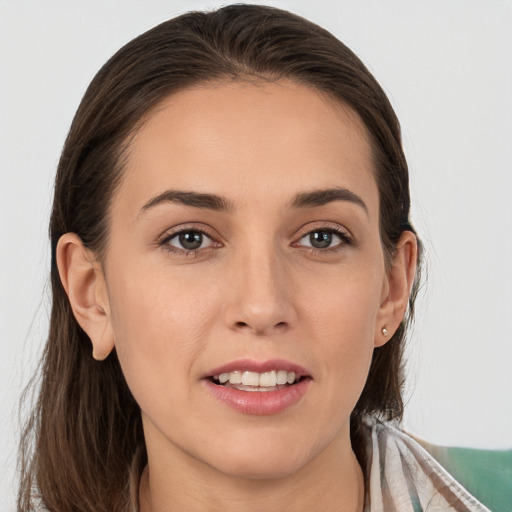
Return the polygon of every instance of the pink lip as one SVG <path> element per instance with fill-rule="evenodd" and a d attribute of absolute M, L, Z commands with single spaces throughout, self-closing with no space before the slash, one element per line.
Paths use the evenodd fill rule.
<path fill-rule="evenodd" d="M 312 380 L 304 368 L 285 360 L 270 360 L 262 362 L 251 360 L 238 360 L 214 369 L 202 379 L 202 383 L 209 392 L 222 403 L 239 412 L 254 415 L 270 415 L 279 413 L 298 403 L 307 391 Z M 244 371 L 251 371 L 261 373 L 273 370 L 285 370 L 289 372 L 294 372 L 298 376 L 302 377 L 300 381 L 290 386 L 285 386 L 273 391 L 245 391 L 217 384 L 212 381 L 212 376 L 237 370 Z"/>
<path fill-rule="evenodd" d="M 307 390 L 312 379 L 308 378 L 304 378 L 295 384 L 273 391 L 244 391 L 216 384 L 210 380 L 204 378 L 202 381 L 208 391 L 212 393 L 218 400 L 230 407 L 242 413 L 256 415 L 270 415 L 279 413 L 295 404 L 303 397 Z"/>
<path fill-rule="evenodd" d="M 279 359 L 275 359 L 264 361 L 258 361 L 247 359 L 239 359 L 241 360 L 236 360 L 219 367 L 213 369 L 204 377 L 210 377 L 224 373 L 229 373 L 233 371 L 250 371 L 260 373 L 275 370 L 284 370 L 288 372 L 293 372 L 298 376 L 307 376 L 309 375 L 306 369 L 289 361 Z"/>

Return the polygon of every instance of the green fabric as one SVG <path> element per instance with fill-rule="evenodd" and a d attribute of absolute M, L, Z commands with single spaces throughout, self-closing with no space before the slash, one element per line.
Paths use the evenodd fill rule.
<path fill-rule="evenodd" d="M 486 450 L 452 447 L 444 447 L 421 443 L 432 456 L 459 482 L 473 495 L 493 512 L 512 512 L 512 450 Z"/>

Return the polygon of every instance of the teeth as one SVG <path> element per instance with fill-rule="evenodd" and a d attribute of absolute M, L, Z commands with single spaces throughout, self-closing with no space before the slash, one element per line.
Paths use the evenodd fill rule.
<path fill-rule="evenodd" d="M 232 385 L 237 385 L 259 387 L 274 387 L 279 385 L 292 384 L 298 379 L 294 372 L 288 372 L 284 370 L 272 370 L 272 371 L 261 373 L 246 371 L 235 371 L 228 373 L 223 373 L 214 376 L 214 379 L 219 381 L 221 385 L 228 383 Z"/>
<path fill-rule="evenodd" d="M 229 380 L 230 384 L 242 384 L 242 372 L 240 371 L 234 371 L 229 373 Z"/>
<path fill-rule="evenodd" d="M 275 371 L 271 371 L 269 372 L 263 373 L 259 375 L 259 386 L 264 387 L 274 387 L 276 384 L 276 373 Z"/>
<path fill-rule="evenodd" d="M 242 375 L 242 384 L 248 386 L 259 386 L 259 374 L 254 372 L 245 371 Z"/>
<path fill-rule="evenodd" d="M 289 373 L 283 370 L 281 370 L 277 372 L 276 379 L 276 383 L 279 385 L 283 385 L 287 383 L 288 374 Z"/>

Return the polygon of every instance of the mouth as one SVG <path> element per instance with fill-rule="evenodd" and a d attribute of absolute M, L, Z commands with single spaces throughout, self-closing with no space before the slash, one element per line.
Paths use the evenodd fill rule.
<path fill-rule="evenodd" d="M 251 360 L 239 360 L 213 370 L 202 379 L 206 389 L 219 401 L 241 413 L 256 415 L 269 415 L 279 413 L 301 402 L 302 398 L 306 393 L 313 379 L 304 368 L 283 360 L 275 360 L 263 362 L 258 362 Z"/>
<path fill-rule="evenodd" d="M 214 384 L 243 391 L 256 392 L 262 392 L 277 391 L 294 385 L 301 381 L 305 376 L 298 375 L 294 372 L 281 369 L 277 369 L 264 372 L 259 372 L 239 370 L 217 374 L 210 377 L 209 380 Z"/>

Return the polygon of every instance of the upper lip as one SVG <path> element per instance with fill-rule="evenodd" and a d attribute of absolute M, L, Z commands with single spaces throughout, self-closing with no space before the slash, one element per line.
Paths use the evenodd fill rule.
<path fill-rule="evenodd" d="M 235 371 L 249 371 L 258 373 L 262 373 L 274 370 L 284 370 L 288 372 L 294 372 L 297 377 L 302 377 L 309 376 L 309 374 L 305 368 L 299 365 L 289 361 L 281 359 L 274 359 L 262 361 L 259 361 L 251 359 L 239 359 L 215 368 L 209 371 L 204 377 L 207 378 L 224 373 L 229 373 Z"/>

